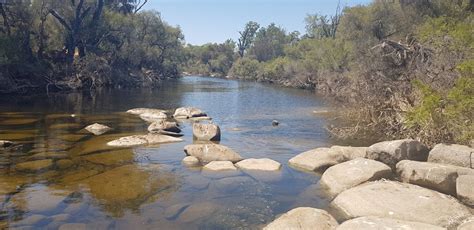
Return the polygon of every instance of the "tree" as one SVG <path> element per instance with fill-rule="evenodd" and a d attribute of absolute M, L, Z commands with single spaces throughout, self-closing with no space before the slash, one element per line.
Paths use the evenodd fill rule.
<path fill-rule="evenodd" d="M 246 24 L 246 25 L 243 31 L 239 31 L 240 37 L 237 44 L 238 46 L 238 52 L 241 58 L 242 57 L 243 57 L 245 52 L 251 45 L 252 44 L 255 37 L 256 33 L 260 26 L 258 23 L 251 21 Z"/>
<path fill-rule="evenodd" d="M 342 14 L 341 13 L 340 4 L 338 3 L 336 10 L 335 15 L 331 16 L 314 14 L 308 14 L 305 19 L 307 36 L 311 38 L 321 39 L 322 38 L 335 38 L 338 25 Z"/>
<path fill-rule="evenodd" d="M 258 61 L 268 61 L 283 55 L 284 53 L 284 46 L 290 43 L 291 37 L 286 35 L 286 31 L 282 28 L 272 23 L 268 27 L 264 27 L 260 28 L 256 35 L 252 46 L 250 50 L 250 53 L 255 56 Z"/>

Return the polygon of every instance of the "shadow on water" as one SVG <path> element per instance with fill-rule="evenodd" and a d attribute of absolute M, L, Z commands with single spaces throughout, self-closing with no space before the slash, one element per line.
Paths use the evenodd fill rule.
<path fill-rule="evenodd" d="M 198 77 L 187 77 L 182 79 L 165 81 L 159 89 L 149 90 L 105 90 L 92 93 L 88 92 L 64 94 L 40 95 L 0 99 L 0 140 L 11 140 L 17 144 L 0 151 L 0 229 L 10 227 L 27 227 L 56 229 L 65 224 L 73 224 L 80 227 L 100 229 L 155 229 L 257 229 L 274 219 L 277 215 L 299 206 L 326 207 L 328 202 L 319 195 L 319 175 L 300 172 L 287 166 L 288 159 L 299 153 L 316 147 L 331 145 L 324 128 L 325 120 L 313 114 L 312 110 L 325 106 L 312 93 L 302 91 L 275 87 L 253 83 Z M 125 114 L 126 110 L 137 107 L 147 107 L 171 110 L 183 106 L 194 106 L 204 109 L 221 128 L 223 135 L 221 143 L 237 151 L 245 158 L 269 157 L 284 164 L 279 173 L 237 172 L 231 175 L 202 173 L 200 168 L 187 168 L 181 165 L 184 145 L 193 143 L 191 123 L 186 121 L 181 123 L 185 135 L 181 143 L 129 148 L 114 148 L 106 145 L 107 142 L 124 136 L 147 133 L 147 124 L 136 116 Z M 112 131 L 100 136 L 95 136 L 86 132 L 83 127 L 96 122 L 112 127 Z M 281 124 L 275 128 L 271 122 L 276 118 Z"/>

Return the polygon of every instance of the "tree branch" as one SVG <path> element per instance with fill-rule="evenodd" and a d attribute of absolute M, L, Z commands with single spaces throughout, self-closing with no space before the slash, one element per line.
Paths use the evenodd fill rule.
<path fill-rule="evenodd" d="M 148 0 L 144 0 L 144 1 L 139 7 L 138 6 L 134 12 L 135 14 L 139 11 L 140 11 L 142 7 L 146 4 Z"/>
<path fill-rule="evenodd" d="M 49 11 L 60 23 L 61 24 L 69 31 L 72 31 L 72 28 L 71 27 L 61 15 L 59 15 L 59 13 L 52 9 L 49 10 Z"/>

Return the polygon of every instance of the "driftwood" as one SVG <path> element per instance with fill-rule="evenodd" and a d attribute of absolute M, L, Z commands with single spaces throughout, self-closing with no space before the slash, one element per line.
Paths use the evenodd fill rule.
<path fill-rule="evenodd" d="M 409 38 L 407 38 L 407 42 L 406 44 L 387 39 L 385 39 L 379 44 L 371 48 L 370 50 L 380 50 L 382 53 L 382 57 L 391 57 L 396 65 L 412 64 L 419 61 L 423 63 L 429 62 L 431 60 L 432 52 L 431 50 L 424 47 L 419 43 L 415 41 L 409 41 Z"/>

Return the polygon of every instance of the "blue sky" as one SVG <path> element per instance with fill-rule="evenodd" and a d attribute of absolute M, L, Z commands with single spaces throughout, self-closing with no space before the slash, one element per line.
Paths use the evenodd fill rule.
<path fill-rule="evenodd" d="M 222 42 L 230 38 L 236 40 L 238 37 L 238 31 L 242 30 L 246 22 L 251 21 L 256 21 L 262 26 L 266 26 L 273 22 L 289 31 L 293 31 L 297 30 L 304 34 L 304 18 L 309 13 L 333 14 L 337 6 L 338 0 L 150 0 L 144 8 L 158 10 L 161 14 L 163 19 L 171 25 L 175 26 L 179 25 L 184 33 L 186 42 L 195 45 L 199 45 L 210 42 Z M 341 6 L 350 6 L 369 3 L 372 0 L 341 0 Z"/>

